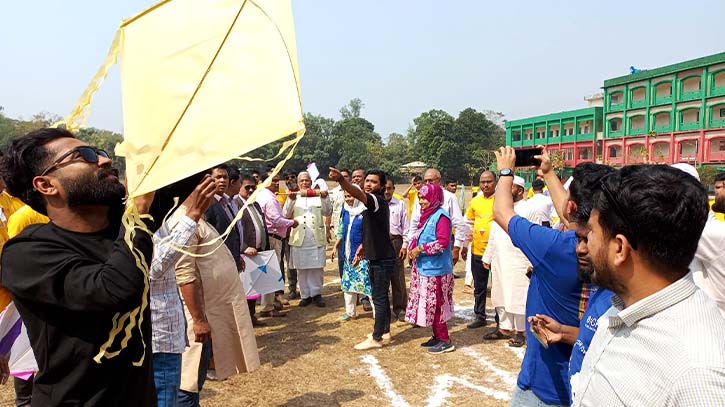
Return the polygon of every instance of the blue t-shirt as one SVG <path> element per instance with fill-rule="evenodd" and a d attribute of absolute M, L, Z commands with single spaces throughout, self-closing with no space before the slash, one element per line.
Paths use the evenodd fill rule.
<path fill-rule="evenodd" d="M 569 379 L 571 385 L 571 377 L 580 371 L 584 357 L 597 329 L 597 321 L 611 306 L 611 300 L 613 293 L 610 291 L 592 284 L 591 287 L 591 292 L 588 304 L 581 320 L 579 327 L 579 332 L 574 345 L 569 364 Z"/>
<path fill-rule="evenodd" d="M 519 216 L 514 216 L 509 223 L 509 234 L 513 244 L 523 252 L 532 264 L 533 270 L 528 291 L 526 305 L 526 315 L 545 314 L 565 325 L 579 326 L 579 308 L 583 285 L 577 277 L 576 235 L 574 231 L 563 232 L 533 223 Z M 527 320 L 526 324 L 527 338 L 527 347 L 518 378 L 517 385 L 524 390 L 530 389 L 541 400 L 550 404 L 571 405 L 569 378 L 569 363 L 572 347 L 562 343 L 552 344 L 546 350 L 532 334 Z"/>

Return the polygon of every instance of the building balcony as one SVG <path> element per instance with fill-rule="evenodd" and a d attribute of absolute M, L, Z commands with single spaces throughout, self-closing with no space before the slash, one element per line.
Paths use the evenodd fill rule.
<path fill-rule="evenodd" d="M 710 123 L 708 127 L 712 128 L 721 127 L 725 127 L 725 118 L 714 118 L 710 120 Z"/>
<path fill-rule="evenodd" d="M 694 91 L 684 91 L 680 94 L 679 101 L 685 101 L 697 99 L 702 97 L 702 91 L 700 90 L 696 90 Z"/>
<path fill-rule="evenodd" d="M 563 143 L 574 142 L 576 139 L 576 135 L 574 134 L 570 135 L 565 135 L 561 137 L 561 142 Z"/>
<path fill-rule="evenodd" d="M 668 133 L 673 131 L 673 129 L 671 125 L 669 124 L 666 125 L 654 126 L 652 130 L 658 133 Z"/>
<path fill-rule="evenodd" d="M 625 104 L 622 102 L 618 102 L 620 103 L 610 103 L 608 111 L 619 111 L 624 110 Z"/>
<path fill-rule="evenodd" d="M 718 87 L 714 86 L 710 89 L 709 96 L 718 96 L 725 95 L 725 86 L 722 86 Z"/>
<path fill-rule="evenodd" d="M 671 94 L 670 95 L 660 96 L 655 97 L 653 105 L 659 105 L 670 104 L 673 102 L 673 98 Z"/>
<path fill-rule="evenodd" d="M 701 128 L 702 127 L 700 122 L 681 122 L 678 127 L 680 131 L 691 130 L 696 130 Z"/>
<path fill-rule="evenodd" d="M 624 136 L 624 132 L 623 130 L 619 130 L 613 131 L 614 130 L 609 130 L 607 134 L 608 139 L 609 138 L 616 137 L 620 137 Z"/>
<path fill-rule="evenodd" d="M 586 134 L 580 134 L 576 135 L 576 140 L 579 141 L 592 141 L 596 138 L 595 137 L 593 133 L 588 133 Z"/>
<path fill-rule="evenodd" d="M 646 99 L 642 99 L 640 100 L 632 100 L 630 104 L 630 108 L 637 108 L 646 107 L 647 105 L 648 104 Z"/>
<path fill-rule="evenodd" d="M 520 140 L 516 141 L 512 141 L 511 144 L 512 147 L 521 147 L 523 142 L 521 141 L 523 140 Z"/>
<path fill-rule="evenodd" d="M 646 128 L 642 127 L 638 128 L 631 128 L 629 131 L 628 135 L 639 135 L 646 134 L 647 132 Z"/>

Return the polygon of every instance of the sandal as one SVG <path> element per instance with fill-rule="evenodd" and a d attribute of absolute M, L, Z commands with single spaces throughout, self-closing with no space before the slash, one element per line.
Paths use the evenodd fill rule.
<path fill-rule="evenodd" d="M 502 333 L 499 329 L 495 329 L 495 330 L 483 335 L 483 339 L 486 340 L 497 340 L 508 339 L 513 338 L 509 335 Z"/>
<path fill-rule="evenodd" d="M 526 342 L 526 338 L 523 334 L 519 333 L 518 333 L 512 336 L 511 338 L 508 342 L 508 346 L 513 347 L 522 347 Z"/>

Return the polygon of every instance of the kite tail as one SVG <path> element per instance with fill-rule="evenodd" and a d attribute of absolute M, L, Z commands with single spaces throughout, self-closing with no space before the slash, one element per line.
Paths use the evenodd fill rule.
<path fill-rule="evenodd" d="M 96 93 L 107 76 L 111 67 L 117 63 L 119 53 L 121 48 L 122 36 L 122 32 L 119 28 L 115 35 L 108 53 L 104 61 L 79 99 L 75 107 L 72 111 L 64 120 L 54 124 L 53 127 L 63 124 L 70 131 L 76 131 L 80 128 L 86 126 L 88 116 L 93 95 Z"/>
<path fill-rule="evenodd" d="M 99 352 L 94 358 L 95 363 L 101 363 L 103 358 L 110 359 L 119 355 L 122 350 L 126 348 L 133 334 L 134 328 L 138 328 L 139 335 L 142 345 L 142 353 L 139 360 L 133 362 L 133 366 L 141 366 L 145 358 L 146 345 L 142 333 L 143 314 L 148 304 L 149 282 L 149 267 L 142 253 L 134 247 L 133 240 L 137 232 L 152 234 L 143 222 L 142 218 L 150 218 L 150 215 L 141 215 L 130 199 L 122 218 L 122 225 L 125 231 L 124 240 L 132 254 L 139 270 L 144 276 L 144 287 L 141 300 L 141 305 L 132 310 L 125 313 L 119 318 L 119 312 L 115 315 L 112 321 L 112 327 L 107 340 L 100 348 Z M 109 349 L 122 329 L 125 334 L 119 345 L 118 350 L 111 352 Z"/>

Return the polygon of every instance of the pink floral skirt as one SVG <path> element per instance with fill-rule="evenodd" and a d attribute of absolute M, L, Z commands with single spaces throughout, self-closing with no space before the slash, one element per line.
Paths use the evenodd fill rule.
<path fill-rule="evenodd" d="M 413 262 L 411 273 L 410 289 L 408 295 L 408 302 L 405 317 L 406 321 L 422 327 L 428 327 L 433 325 L 435 315 L 436 307 L 440 307 L 440 323 L 444 323 L 452 318 L 454 314 L 453 296 L 454 280 L 452 273 L 440 276 L 432 277 L 423 276 L 418 273 L 415 262 Z M 439 299 L 436 293 L 436 287 L 440 284 L 442 296 Z"/>

